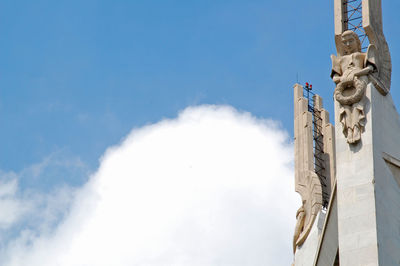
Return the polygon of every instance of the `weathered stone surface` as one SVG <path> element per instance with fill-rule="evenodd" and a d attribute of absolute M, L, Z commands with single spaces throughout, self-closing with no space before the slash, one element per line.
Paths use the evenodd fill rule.
<path fill-rule="evenodd" d="M 366 125 L 362 140 L 356 145 L 348 145 L 345 137 L 341 134 L 336 134 L 337 168 L 338 226 L 340 265 L 400 265 L 400 236 L 399 232 L 400 208 L 400 188 L 396 180 L 397 171 L 400 167 L 400 118 L 393 104 L 390 94 L 384 96 L 370 83 L 367 87 L 365 98 Z M 338 112 L 341 106 L 337 102 L 335 106 L 337 123 L 340 119 Z"/>
<path fill-rule="evenodd" d="M 333 66 L 332 76 L 337 86 L 335 93 L 335 121 L 337 125 L 342 124 L 342 128 L 336 127 L 337 198 L 338 218 L 338 232 L 340 265 L 400 265 L 400 233 L 399 229 L 400 219 L 400 179 L 400 119 L 389 94 L 392 68 L 389 49 L 383 33 L 381 0 L 362 0 L 362 24 L 370 43 L 367 53 L 362 53 L 360 47 L 351 46 L 351 40 L 344 38 L 348 28 L 346 24 L 347 15 L 344 0 L 335 0 L 335 39 L 338 57 L 332 56 Z M 363 84 L 357 81 L 356 76 Z"/>
<path fill-rule="evenodd" d="M 301 195 L 302 201 L 302 205 L 297 213 L 297 220 L 293 242 L 294 253 L 297 246 L 302 245 L 306 239 L 310 231 L 314 221 L 318 213 L 322 207 L 322 190 L 320 181 L 314 170 L 313 140 L 312 125 L 312 115 L 308 110 L 308 102 L 303 96 L 303 87 L 297 83 L 294 87 L 294 102 L 295 140 L 295 190 Z"/>
<path fill-rule="evenodd" d="M 381 0 L 363 0 L 362 5 L 362 13 L 363 27 L 366 33 L 371 44 L 375 46 L 376 50 L 375 63 L 377 67 L 377 71 L 371 74 L 371 80 L 376 88 L 382 95 L 386 95 L 389 91 L 391 86 L 391 78 L 392 68 L 390 51 L 383 32 L 382 11 L 382 7 Z"/>
<path fill-rule="evenodd" d="M 303 205 L 299 210 L 294 245 L 295 251 L 295 265 L 338 265 L 345 266 L 400 265 L 400 118 L 394 106 L 389 92 L 392 68 L 389 49 L 383 34 L 381 0 L 362 0 L 362 25 L 368 37 L 370 44 L 366 53 L 362 52 L 361 45 L 357 35 L 348 30 L 346 8 L 349 1 L 335 0 L 335 39 L 337 50 L 337 56 L 332 56 L 332 78 L 337 85 L 335 91 L 335 116 L 336 130 L 329 124 L 328 115 L 322 107 L 322 99 L 315 97 L 314 111 L 318 111 L 322 119 L 316 124 L 323 129 L 315 138 L 322 136 L 326 153 L 335 155 L 325 159 L 324 174 L 330 176 L 330 188 L 334 189 L 327 211 L 327 215 L 323 228 L 314 222 L 308 231 L 306 227 L 307 221 L 314 221 L 314 218 L 306 220 L 308 213 L 307 201 L 316 202 L 320 199 L 315 192 L 320 191 L 313 173 L 322 169 L 312 169 L 312 145 L 310 123 L 312 117 L 306 108 L 308 104 L 302 96 L 302 89 L 300 85 L 295 85 L 295 155 L 296 189 L 302 196 Z M 302 233 L 305 238 L 299 243 Z"/>
<path fill-rule="evenodd" d="M 319 211 L 309 233 L 308 237 L 302 245 L 297 248 L 295 255 L 295 261 L 294 266 L 313 266 L 313 259 L 317 252 L 318 244 L 321 234 L 323 228 L 323 224 L 325 219 L 325 212 Z"/>
<path fill-rule="evenodd" d="M 383 33 L 382 19 L 381 0 L 362 0 L 362 25 L 370 43 L 367 53 L 361 53 L 361 44 L 357 35 L 347 28 L 348 14 L 354 14 L 346 12 L 347 5 L 345 0 L 335 0 L 335 39 L 337 51 L 337 57 L 332 55 L 332 77 L 337 86 L 334 94 L 336 99 L 341 105 L 341 117 L 340 121 L 345 135 L 349 144 L 356 144 L 361 138 L 361 134 L 364 130 L 365 123 L 364 104 L 361 100 L 365 91 L 366 86 L 370 81 L 374 86 L 382 95 L 386 95 L 390 89 L 392 65 L 389 49 Z"/>
<path fill-rule="evenodd" d="M 338 44 L 338 57 L 332 55 L 332 72 L 331 76 L 336 85 L 334 96 L 336 100 L 341 105 L 339 110 L 340 116 L 339 122 L 342 124 L 342 133 L 346 136 L 348 144 L 355 144 L 359 142 L 361 138 L 361 134 L 364 130 L 365 124 L 364 96 L 368 81 L 368 75 L 372 73 L 376 68 L 374 64 L 373 54 L 374 46 L 370 45 L 368 53 L 361 53 L 361 44 L 357 35 L 352 31 L 346 31 L 341 34 L 341 39 Z"/>
<path fill-rule="evenodd" d="M 385 95 L 389 92 L 391 84 L 391 75 L 392 69 L 391 58 L 389 48 L 383 33 L 382 14 L 381 0 L 362 0 L 362 25 L 371 45 L 375 47 L 375 64 L 377 68 L 376 71 L 371 74 L 370 78 L 376 88 L 384 95 Z M 346 23 L 347 16 L 345 0 L 334 0 L 335 33 L 335 39 L 337 50 L 337 54 L 340 55 L 342 48 L 341 41 L 342 37 L 342 33 L 349 29 Z M 348 13 L 352 15 L 352 12 Z"/>
<path fill-rule="evenodd" d="M 301 195 L 302 201 L 302 205 L 299 209 L 296 215 L 297 220 L 293 242 L 293 249 L 296 254 L 296 260 L 306 261 L 300 254 L 306 254 L 315 253 L 318 244 L 318 240 L 308 240 L 318 214 L 322 208 L 322 192 L 327 193 L 329 198 L 331 187 L 331 177 L 335 172 L 335 154 L 334 128 L 329 122 L 329 113 L 322 107 L 322 99 L 316 94 L 314 98 L 314 111 L 322 118 L 316 122 L 316 126 L 320 129 L 316 135 L 313 135 L 313 125 L 312 114 L 308 109 L 308 101 L 303 96 L 303 87 L 297 83 L 294 87 L 294 126 L 295 136 L 294 140 L 295 146 L 295 190 Z M 316 173 L 314 167 L 314 160 L 313 137 L 321 141 L 323 152 L 321 156 L 323 163 L 323 168 L 317 170 L 326 178 L 324 187 L 322 189 L 320 178 Z M 296 265 L 305 265 L 297 262 Z M 302 250 L 299 254 L 296 250 Z"/>
<path fill-rule="evenodd" d="M 332 195 L 326 215 L 325 222 L 319 241 L 319 244 L 313 266 L 328 266 L 335 265 L 335 262 L 338 263 L 338 257 L 337 255 L 339 246 L 338 239 L 338 228 L 337 207 L 336 186 L 333 187 Z"/>

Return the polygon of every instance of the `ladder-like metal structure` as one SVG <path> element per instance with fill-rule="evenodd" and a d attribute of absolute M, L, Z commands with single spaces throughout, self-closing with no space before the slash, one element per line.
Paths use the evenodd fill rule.
<path fill-rule="evenodd" d="M 330 182 L 326 176 L 326 168 L 324 154 L 324 144 L 322 128 L 322 122 L 321 111 L 315 108 L 315 93 L 311 92 L 312 86 L 306 84 L 303 90 L 303 96 L 307 99 L 308 103 L 308 112 L 312 113 L 313 133 L 313 142 L 314 164 L 314 170 L 318 177 L 320 181 L 322 189 L 322 197 L 323 201 L 322 204 L 325 209 L 329 202 L 330 195 L 330 191 L 328 191 L 328 182 Z"/>
<path fill-rule="evenodd" d="M 351 30 L 355 32 L 359 37 L 361 42 L 362 50 L 365 52 L 369 45 L 369 41 L 366 33 L 363 27 L 362 12 L 362 0 L 343 0 L 343 22 L 344 30 Z"/>

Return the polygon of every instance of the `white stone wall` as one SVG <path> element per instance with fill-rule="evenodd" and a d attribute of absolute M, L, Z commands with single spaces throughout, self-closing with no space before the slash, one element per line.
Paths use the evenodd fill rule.
<path fill-rule="evenodd" d="M 340 266 L 375 265 L 400 265 L 400 188 L 384 158 L 393 158 L 393 162 L 400 158 L 400 121 L 399 116 L 393 104 L 390 94 L 383 96 L 369 83 L 366 91 L 365 104 L 366 119 L 365 132 L 362 133 L 361 142 L 356 145 L 348 145 L 342 131 L 342 127 L 338 118 L 339 103 L 335 103 L 337 183 L 338 211 L 338 225 Z"/>
<path fill-rule="evenodd" d="M 391 95 L 383 96 L 376 90 L 371 89 L 371 106 L 374 150 L 375 198 L 378 245 L 379 265 L 400 265 L 400 188 L 390 168 L 400 167 L 400 119 L 392 100 Z M 391 165 L 387 164 L 391 161 Z"/>
<path fill-rule="evenodd" d="M 307 238 L 303 244 L 297 248 L 295 255 L 295 266 L 311 266 L 313 265 L 317 250 L 320 237 L 323 227 L 325 216 L 324 212 L 320 211 L 315 221 Z"/>
<path fill-rule="evenodd" d="M 370 97 L 371 89 L 376 90 L 369 85 L 366 92 L 367 96 L 364 98 L 366 118 L 365 132 L 362 133 L 361 140 L 357 145 L 349 145 L 346 138 L 342 132 L 342 126 L 339 120 L 339 104 L 335 101 L 336 141 L 337 186 L 338 214 L 338 230 L 340 266 L 374 265 L 378 265 L 378 252 L 377 241 L 374 181 L 374 169 L 372 117 Z"/>

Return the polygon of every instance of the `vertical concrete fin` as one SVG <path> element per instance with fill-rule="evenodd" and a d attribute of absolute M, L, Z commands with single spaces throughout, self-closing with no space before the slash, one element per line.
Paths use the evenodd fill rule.
<path fill-rule="evenodd" d="M 318 233 L 314 227 L 315 221 L 319 219 L 320 210 L 322 209 L 322 190 L 319 178 L 315 172 L 314 165 L 314 136 L 313 113 L 309 111 L 309 104 L 307 99 L 303 95 L 303 87 L 297 83 L 294 87 L 294 136 L 295 158 L 295 190 L 301 195 L 302 203 L 296 215 L 297 220 L 294 237 L 293 244 L 296 260 L 301 261 L 308 258 L 309 254 L 315 254 L 317 242 Z M 311 232 L 315 232 L 312 237 L 309 238 Z M 320 102 L 322 103 L 322 98 Z"/>

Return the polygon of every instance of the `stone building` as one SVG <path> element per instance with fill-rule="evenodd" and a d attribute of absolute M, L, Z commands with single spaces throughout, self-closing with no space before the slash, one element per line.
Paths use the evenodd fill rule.
<path fill-rule="evenodd" d="M 295 187 L 302 199 L 302 204 L 296 214 L 297 221 L 293 239 L 294 260 L 293 265 L 353 266 L 362 265 L 400 265 L 400 118 L 393 103 L 390 93 L 391 77 L 391 60 L 388 45 L 383 34 L 381 0 L 334 0 L 336 55 L 332 55 L 332 79 L 336 86 L 334 93 L 335 109 L 335 126 L 329 123 L 329 115 L 322 105 L 322 99 L 317 95 L 309 95 L 311 89 L 298 84 L 294 85 Z"/>

